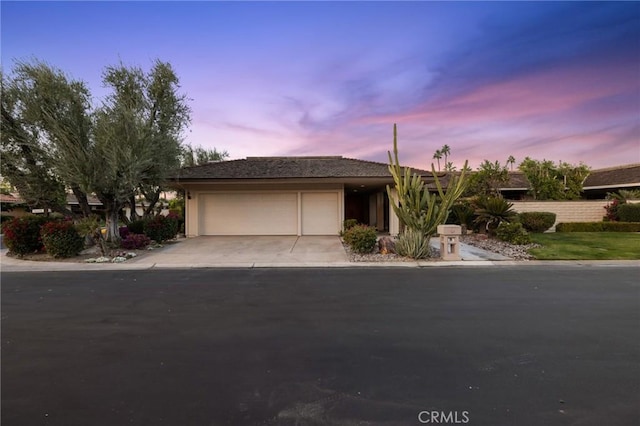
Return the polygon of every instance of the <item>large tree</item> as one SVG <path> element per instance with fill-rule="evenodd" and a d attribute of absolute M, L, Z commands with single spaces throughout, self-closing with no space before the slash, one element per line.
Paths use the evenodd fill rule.
<path fill-rule="evenodd" d="M 579 199 L 583 188 L 583 184 L 590 172 L 590 168 L 582 163 L 578 165 L 572 165 L 565 162 L 560 162 L 556 165 L 553 161 L 547 160 L 536 160 L 526 157 L 518 167 L 525 175 L 530 185 L 529 193 L 537 200 L 570 200 Z"/>
<path fill-rule="evenodd" d="M 96 113 L 95 122 L 94 162 L 95 172 L 88 183 L 107 210 L 107 235 L 110 240 L 118 238 L 118 216 L 122 207 L 128 202 L 135 212 L 135 195 L 141 193 L 149 202 L 146 213 L 152 211 L 158 200 L 167 176 L 176 171 L 180 167 L 181 134 L 189 122 L 189 109 L 184 95 L 178 94 L 178 78 L 169 64 L 157 60 L 149 73 L 144 73 L 140 68 L 121 65 L 107 68 L 103 77 L 104 84 L 113 90 Z"/>
<path fill-rule="evenodd" d="M 84 215 L 91 214 L 86 195 L 76 179 L 68 179 L 67 172 L 71 167 L 83 167 L 85 159 L 69 158 L 63 146 L 67 145 L 88 146 L 91 129 L 89 92 L 82 82 L 69 79 L 64 73 L 42 62 L 36 61 L 32 63 L 17 63 L 10 78 L 2 75 L 2 173 L 19 192 L 29 205 L 60 212 L 71 213 L 66 208 L 66 188 L 72 190 L 77 199 Z"/>

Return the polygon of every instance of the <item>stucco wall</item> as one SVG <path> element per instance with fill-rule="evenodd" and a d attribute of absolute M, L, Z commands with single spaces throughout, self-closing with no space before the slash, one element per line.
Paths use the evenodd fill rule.
<path fill-rule="evenodd" d="M 601 221 L 605 215 L 604 207 L 610 202 L 606 200 L 591 200 L 587 201 L 512 201 L 514 210 L 518 212 L 552 212 L 556 214 L 556 224 L 562 222 L 596 222 Z"/>

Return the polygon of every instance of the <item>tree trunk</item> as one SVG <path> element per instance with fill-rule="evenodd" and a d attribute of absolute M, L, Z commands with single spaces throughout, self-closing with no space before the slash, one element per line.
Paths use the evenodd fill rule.
<path fill-rule="evenodd" d="M 135 221 L 139 219 L 136 208 L 136 203 L 135 194 L 132 194 L 129 199 L 130 209 L 129 221 L 131 222 Z"/>
<path fill-rule="evenodd" d="M 145 198 L 150 202 L 149 206 L 145 209 L 144 216 L 147 217 L 152 215 L 153 210 L 159 199 L 160 198 L 161 188 L 158 188 L 152 195 L 150 198 L 145 192 Z"/>
<path fill-rule="evenodd" d="M 87 195 L 76 186 L 71 188 L 71 189 L 79 204 L 83 217 L 89 217 L 91 214 L 91 209 L 89 205 Z"/>
<path fill-rule="evenodd" d="M 120 239 L 118 221 L 119 215 L 119 211 L 120 207 L 118 203 L 113 203 L 111 207 L 107 209 L 106 214 L 106 226 L 107 230 L 106 235 L 106 240 L 113 243 L 118 242 Z"/>

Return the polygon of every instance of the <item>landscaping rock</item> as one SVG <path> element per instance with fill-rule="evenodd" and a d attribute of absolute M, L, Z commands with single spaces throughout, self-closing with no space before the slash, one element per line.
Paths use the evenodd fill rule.
<path fill-rule="evenodd" d="M 378 240 L 379 253 L 384 255 L 385 254 L 392 254 L 396 253 L 395 248 L 395 244 L 394 240 L 390 237 L 383 237 Z"/>

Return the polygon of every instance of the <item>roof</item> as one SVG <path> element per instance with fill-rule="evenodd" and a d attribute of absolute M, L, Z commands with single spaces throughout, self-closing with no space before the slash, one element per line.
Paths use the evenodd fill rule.
<path fill-rule="evenodd" d="M 392 178 L 387 165 L 389 164 L 362 160 L 346 158 L 339 156 L 325 156 L 321 157 L 249 157 L 245 159 L 210 163 L 198 166 L 183 168 L 175 178 L 175 180 L 230 179 L 274 179 L 297 178 L 353 178 L 357 177 Z M 412 168 L 412 172 L 416 173 L 422 176 L 431 176 L 431 172 Z"/>
<path fill-rule="evenodd" d="M 0 194 L 0 201 L 1 203 L 12 204 L 22 204 L 25 202 L 18 196 L 20 195 L 8 194 Z"/>
<path fill-rule="evenodd" d="M 613 187 L 632 186 L 640 186 L 640 163 L 603 169 L 593 170 L 584 183 L 584 188 L 587 189 L 592 188 L 592 189 Z"/>

